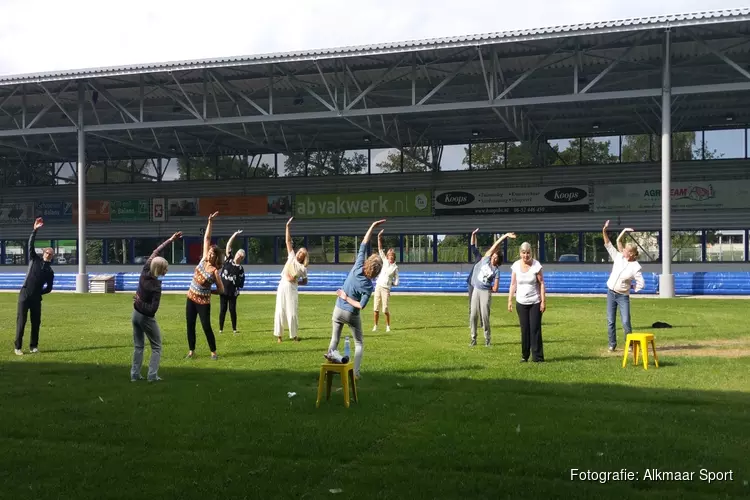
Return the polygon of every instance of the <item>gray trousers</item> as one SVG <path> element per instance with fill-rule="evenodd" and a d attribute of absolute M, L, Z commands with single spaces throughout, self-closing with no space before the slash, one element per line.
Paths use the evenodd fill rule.
<path fill-rule="evenodd" d="M 474 289 L 473 285 L 469 282 L 468 287 L 469 304 L 470 312 L 469 325 L 471 329 L 471 316 L 472 318 L 471 311 L 471 307 L 472 297 Z M 483 323 L 480 315 L 479 321 L 481 326 L 483 327 Z"/>
<path fill-rule="evenodd" d="M 474 288 L 471 296 L 470 317 L 471 340 L 476 342 L 477 334 L 477 323 L 480 317 L 484 331 L 485 343 L 490 345 L 491 339 L 490 314 L 492 293 L 491 290 L 484 290 Z"/>
<path fill-rule="evenodd" d="M 360 369 L 363 353 L 363 333 L 361 325 L 361 318 L 359 314 L 354 314 L 335 306 L 332 317 L 332 336 L 328 351 L 336 350 L 340 341 L 341 333 L 344 325 L 348 325 L 352 332 L 355 344 L 354 367 L 354 374 L 358 377 L 360 373 Z"/>
<path fill-rule="evenodd" d="M 148 375 L 148 380 L 153 380 L 157 377 L 161 354 L 161 332 L 155 318 L 145 316 L 136 310 L 133 310 L 132 319 L 134 347 L 133 361 L 131 369 L 131 378 L 139 378 L 141 367 L 143 362 L 145 337 L 147 337 L 150 343 L 152 352 L 149 364 Z"/>

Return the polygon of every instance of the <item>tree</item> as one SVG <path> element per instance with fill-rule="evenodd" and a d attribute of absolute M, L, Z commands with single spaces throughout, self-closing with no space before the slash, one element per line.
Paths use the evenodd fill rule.
<path fill-rule="evenodd" d="M 661 154 L 661 140 L 659 136 L 642 135 L 624 136 L 622 151 L 622 161 L 627 163 L 659 161 Z M 678 132 L 672 134 L 672 161 L 700 160 L 704 158 L 701 144 L 696 142 L 696 132 Z M 705 159 L 715 159 L 723 156 L 715 150 L 705 150 Z"/>
<path fill-rule="evenodd" d="M 610 153 L 610 147 L 611 143 L 609 140 L 603 141 L 598 141 L 592 137 L 576 138 L 570 141 L 569 145 L 562 151 L 558 152 L 558 158 L 552 163 L 555 165 L 598 165 L 614 163 L 618 161 L 618 156 Z M 557 151 L 557 146 L 552 147 Z"/>
<path fill-rule="evenodd" d="M 0 161 L 0 185 L 9 186 L 50 186 L 55 185 L 55 179 L 54 175 L 53 164 L 46 162 L 26 162 L 15 164 L 8 162 Z"/>
<path fill-rule="evenodd" d="M 471 159 L 469 159 L 469 147 L 465 148 L 465 156 L 461 163 L 468 166 L 470 160 L 472 169 L 483 170 L 487 169 L 510 168 L 523 168 L 532 166 L 534 162 L 533 148 L 530 144 L 525 142 L 518 144 L 514 142 L 508 142 L 506 147 L 506 142 L 493 142 L 489 143 L 474 143 L 471 147 Z"/>
<path fill-rule="evenodd" d="M 294 176 L 319 176 L 343 174 L 344 175 L 367 172 L 368 164 L 368 156 L 365 154 L 354 152 L 351 156 L 347 156 L 347 151 L 343 150 L 332 150 L 328 151 L 317 151 L 306 153 L 293 153 L 288 156 L 283 164 L 287 175 Z"/>
<path fill-rule="evenodd" d="M 430 161 L 430 146 L 420 147 L 404 148 L 403 161 L 403 172 L 428 172 L 432 170 L 429 165 Z M 383 172 L 386 173 L 402 172 L 402 152 L 399 150 L 389 152 L 385 161 L 380 162 L 375 166 Z M 424 161 L 420 161 L 415 158 L 421 158 Z"/>
<path fill-rule="evenodd" d="M 182 157 L 178 159 L 178 180 L 215 180 L 260 177 L 275 177 L 275 167 L 263 161 L 261 155 L 245 156 Z"/>

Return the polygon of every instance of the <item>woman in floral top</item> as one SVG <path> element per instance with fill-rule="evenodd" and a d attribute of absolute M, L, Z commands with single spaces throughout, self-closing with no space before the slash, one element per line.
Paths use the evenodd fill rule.
<path fill-rule="evenodd" d="M 187 333 L 189 347 L 188 358 L 193 358 L 196 340 L 196 322 L 199 317 L 205 335 L 211 351 L 211 359 L 218 359 L 215 336 L 211 327 L 210 312 L 210 300 L 213 293 L 211 286 L 215 284 L 219 294 L 224 294 L 223 282 L 220 278 L 220 268 L 222 264 L 221 252 L 216 245 L 211 245 L 212 222 L 217 215 L 218 211 L 209 216 L 204 238 L 202 258 L 196 268 L 187 294 L 186 309 Z"/>
<path fill-rule="evenodd" d="M 236 308 L 237 298 L 240 293 L 240 289 L 244 287 L 245 276 L 243 266 L 241 264 L 245 257 L 245 252 L 241 249 L 237 251 L 236 255 L 232 256 L 232 244 L 236 236 L 242 233 L 242 230 L 238 230 L 231 236 L 226 245 L 225 254 L 225 260 L 221 275 L 221 280 L 223 284 L 225 292 L 220 297 L 221 304 L 219 317 L 220 335 L 223 331 L 227 310 L 229 310 L 233 331 L 236 336 L 238 334 L 237 327 L 237 317 Z"/>

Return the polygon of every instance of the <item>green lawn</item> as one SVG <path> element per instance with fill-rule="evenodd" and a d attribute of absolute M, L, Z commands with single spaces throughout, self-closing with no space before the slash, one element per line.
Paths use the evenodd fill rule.
<path fill-rule="evenodd" d="M 372 333 L 371 304 L 364 314 L 366 345 L 358 403 L 346 410 L 341 391 L 315 409 L 318 370 L 329 339 L 333 297 L 322 295 L 300 296 L 301 343 L 275 344 L 272 334 L 274 295 L 240 296 L 240 337 L 225 333 L 218 338 L 220 360 L 212 362 L 199 326 L 197 360 L 185 360 L 184 295 L 165 295 L 159 317 L 165 341 L 160 384 L 130 383 L 128 370 L 133 347 L 130 326 L 131 294 L 81 296 L 55 293 L 45 299 L 40 354 L 17 358 L 12 353 L 16 295 L 0 294 L 0 313 L 5 339 L 0 356 L 0 497 L 11 499 L 94 498 L 217 499 L 324 498 L 747 498 L 750 494 L 750 356 L 745 300 L 633 299 L 633 326 L 639 331 L 660 320 L 676 326 L 670 330 L 656 330 L 661 368 L 621 367 L 621 354 L 608 355 L 603 299 L 551 297 L 544 320 L 546 364 L 521 364 L 517 317 L 504 310 L 505 296 L 496 297 L 492 319 L 494 347 L 468 348 L 466 297 L 393 295 L 394 331 Z M 642 476 L 646 469 L 695 472 L 694 481 L 579 482 L 569 479 L 571 468 L 599 471 L 631 470 Z M 734 481 L 710 483 L 700 481 L 699 470 L 732 471 Z M 218 300 L 211 315 L 218 332 Z"/>

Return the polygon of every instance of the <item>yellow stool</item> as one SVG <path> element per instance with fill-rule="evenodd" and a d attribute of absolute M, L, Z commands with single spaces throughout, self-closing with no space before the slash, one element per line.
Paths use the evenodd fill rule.
<path fill-rule="evenodd" d="M 629 347 L 633 345 L 633 364 L 637 365 L 639 361 L 639 357 L 642 353 L 643 359 L 643 365 L 644 369 L 648 370 L 648 345 L 650 344 L 653 352 L 655 367 L 659 367 L 655 344 L 655 338 L 653 334 L 647 333 L 632 333 L 627 335 L 625 350 L 623 358 L 622 367 L 626 367 L 629 351 Z"/>
<path fill-rule="evenodd" d="M 320 406 L 324 388 L 324 380 L 327 384 L 326 399 L 330 401 L 332 383 L 334 374 L 339 374 L 342 379 L 345 406 L 348 408 L 350 405 L 350 383 L 353 394 L 354 401 L 358 403 L 358 397 L 355 377 L 353 371 L 353 362 L 346 363 L 348 364 L 328 363 L 322 363 L 320 371 L 316 407 Z"/>

